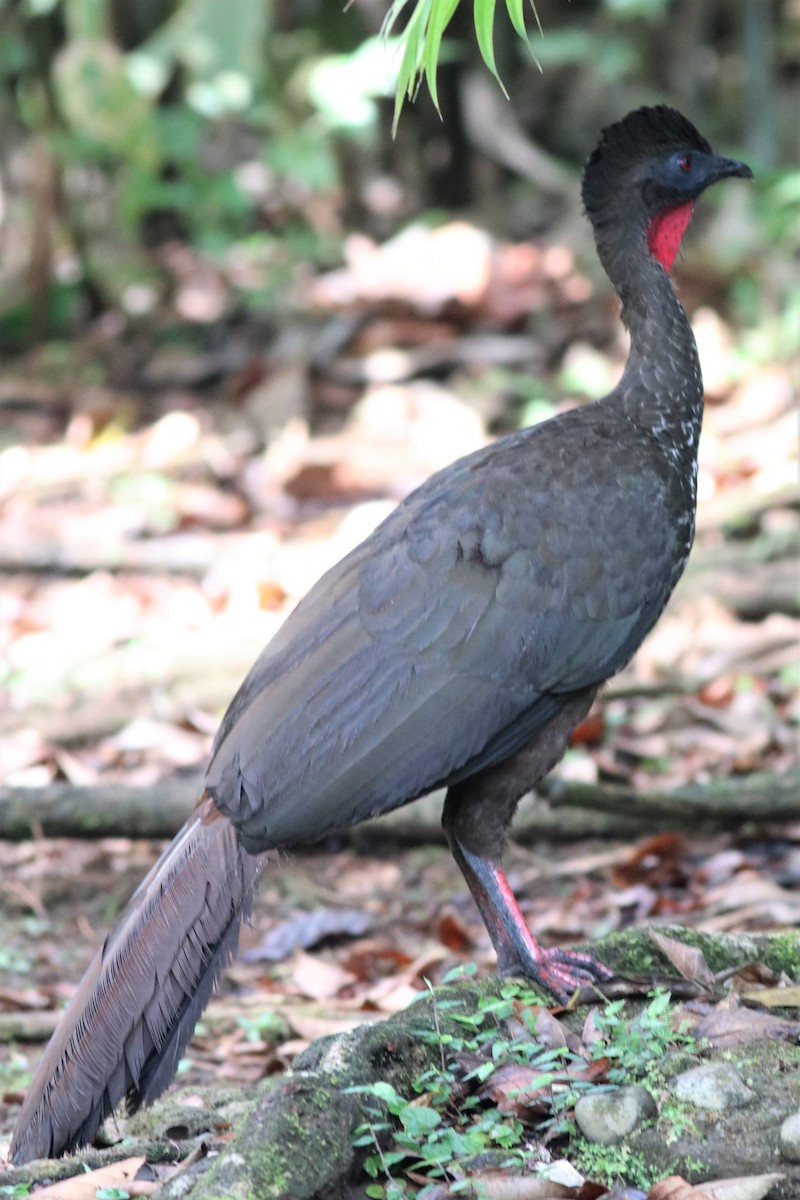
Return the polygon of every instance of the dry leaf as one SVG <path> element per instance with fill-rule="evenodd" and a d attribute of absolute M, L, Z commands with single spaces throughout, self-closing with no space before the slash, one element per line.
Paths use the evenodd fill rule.
<path fill-rule="evenodd" d="M 653 1185 L 647 1196 L 647 1200 L 708 1200 L 707 1194 L 695 1187 L 679 1176 L 671 1176 Z"/>
<path fill-rule="evenodd" d="M 778 1183 L 784 1178 L 783 1174 L 776 1173 L 756 1176 L 732 1178 L 722 1180 L 703 1182 L 702 1187 L 703 1195 L 710 1200 L 760 1200 Z"/>
<path fill-rule="evenodd" d="M 501 1111 L 515 1113 L 520 1120 L 528 1122 L 550 1111 L 554 1094 L 561 1093 L 578 1081 L 588 1083 L 602 1082 L 606 1077 L 610 1064 L 608 1059 L 604 1058 L 587 1064 L 573 1063 L 544 1070 L 540 1067 L 511 1063 L 502 1066 L 492 1073 L 479 1090 L 479 1095 L 490 1098 Z"/>
<path fill-rule="evenodd" d="M 383 1013 L 393 1014 L 402 1011 L 419 997 L 419 988 L 410 983 L 386 979 L 381 981 L 369 990 L 365 998 L 372 1005 Z"/>
<path fill-rule="evenodd" d="M 709 1048 L 722 1049 L 767 1039 L 788 1039 L 800 1036 L 800 1022 L 788 1020 L 742 1008 L 730 1009 L 717 1009 L 701 1018 L 693 1031 L 698 1041 L 703 1039 Z"/>
<path fill-rule="evenodd" d="M 598 1019 L 600 1010 L 597 1006 L 593 1006 L 589 1010 L 584 1022 L 581 1037 L 583 1044 L 587 1047 L 591 1047 L 604 1039 L 602 1034 L 598 1025 Z"/>
<path fill-rule="evenodd" d="M 473 1173 L 470 1178 L 471 1187 L 466 1192 L 461 1184 L 455 1194 L 447 1184 L 432 1193 L 431 1200 L 442 1200 L 457 1195 L 460 1200 L 506 1200 L 579 1200 L 579 1188 L 563 1185 L 537 1175 L 515 1174 L 500 1170 L 487 1170 Z"/>
<path fill-rule="evenodd" d="M 580 1036 L 572 1032 L 548 1009 L 538 1005 L 524 1005 L 515 1000 L 514 1005 L 514 1015 L 504 1020 L 504 1028 L 514 1037 L 528 1038 L 532 1034 L 536 1042 L 542 1047 L 547 1049 L 565 1048 L 576 1054 L 589 1058 L 585 1046 Z"/>
<path fill-rule="evenodd" d="M 412 961 L 407 969 L 393 976 L 379 979 L 360 995 L 362 1002 L 378 1008 L 383 1012 L 396 1012 L 405 1007 L 419 997 L 423 979 L 429 978 L 432 970 L 445 958 L 445 950 L 441 945 L 431 944 L 427 951 Z"/>
<path fill-rule="evenodd" d="M 765 988 L 742 993 L 741 999 L 754 1002 L 765 1007 L 800 1007 L 800 985 Z"/>
<path fill-rule="evenodd" d="M 674 938 L 668 936 L 651 927 L 649 931 L 650 938 L 666 956 L 684 979 L 710 985 L 714 982 L 714 977 L 701 950 L 687 945 Z"/>
<path fill-rule="evenodd" d="M 451 909 L 447 909 L 443 913 L 438 925 L 437 934 L 439 941 L 450 950 L 462 953 L 472 945 L 472 932 L 469 926 Z"/>
<path fill-rule="evenodd" d="M 36 1196 L 44 1200 L 95 1200 L 97 1191 L 102 1188 L 123 1188 L 131 1198 L 152 1196 L 161 1185 L 157 1180 L 146 1180 L 136 1181 L 136 1175 L 145 1163 L 145 1156 L 138 1156 L 89 1172 L 83 1172 L 68 1179 L 62 1180 L 36 1192 Z"/>
<path fill-rule="evenodd" d="M 292 959 L 291 980 L 295 987 L 303 994 L 317 1000 L 331 999 L 346 987 L 353 985 L 356 981 L 356 977 L 336 964 L 308 955 L 299 951 Z"/>
<path fill-rule="evenodd" d="M 671 833 L 661 833 L 640 842 L 627 860 L 616 865 L 611 870 L 611 876 L 615 883 L 622 887 L 641 882 L 645 882 L 655 887 L 673 879 L 676 873 L 682 874 L 684 869 L 683 865 L 688 856 L 688 843 L 682 835 Z M 668 747 L 664 745 L 658 747 L 662 753 L 668 752 Z M 649 747 L 648 756 L 652 754 L 654 747 Z M 625 742 L 618 740 L 618 745 Z"/>
<path fill-rule="evenodd" d="M 375 980 L 392 974 L 400 968 L 408 967 L 412 961 L 411 956 L 387 939 L 373 938 L 361 938 L 343 950 L 340 961 L 342 966 L 356 975 L 359 980 L 369 983 Z"/>
<path fill-rule="evenodd" d="M 569 1187 L 580 1188 L 585 1182 L 584 1176 L 566 1159 L 560 1159 L 548 1164 L 540 1169 L 541 1175 L 550 1181 Z"/>
<path fill-rule="evenodd" d="M 361 1012 L 349 1014 L 345 1013 L 326 1015 L 319 1015 L 306 1011 L 300 1011 L 291 1006 L 283 1010 L 283 1014 L 291 1027 L 299 1037 L 309 1042 L 326 1036 L 349 1032 L 354 1029 L 369 1022 L 369 1014 Z"/>
<path fill-rule="evenodd" d="M 240 956 L 245 962 L 278 961 L 287 957 L 296 949 L 308 949 L 326 938 L 334 936 L 356 937 L 362 935 L 369 929 L 371 918 L 360 910 L 335 909 L 323 907 L 280 922 L 272 928 L 256 947 L 244 951 Z"/>

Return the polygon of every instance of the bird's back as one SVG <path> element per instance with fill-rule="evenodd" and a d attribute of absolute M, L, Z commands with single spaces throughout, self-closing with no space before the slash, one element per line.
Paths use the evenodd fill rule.
<path fill-rule="evenodd" d="M 306 840 L 397 806 L 511 753 L 557 710 L 571 691 L 602 681 L 625 664 L 662 611 L 690 548 L 678 516 L 686 509 L 679 474 L 646 431 L 622 417 L 613 396 L 501 440 L 441 471 L 412 494 L 364 543 L 323 576 L 290 617 L 253 667 L 223 720 L 207 778 L 208 790 L 255 850 Z"/>

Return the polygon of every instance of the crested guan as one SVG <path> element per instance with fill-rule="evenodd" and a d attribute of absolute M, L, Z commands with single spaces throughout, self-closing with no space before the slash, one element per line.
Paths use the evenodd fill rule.
<path fill-rule="evenodd" d="M 601 683 L 626 664 L 660 615 L 685 565 L 693 538 L 697 453 L 703 403 L 701 374 L 692 331 L 668 276 L 697 197 L 710 185 L 729 176 L 753 178 L 748 166 L 719 156 L 683 115 L 665 107 L 641 108 L 605 130 L 584 169 L 582 195 L 603 265 L 620 298 L 632 345 L 622 380 L 607 397 L 500 440 L 439 472 L 406 499 L 371 535 L 318 582 L 265 649 L 236 694 L 216 737 L 203 791 L 194 813 L 137 890 L 90 966 L 45 1053 L 20 1112 L 10 1152 L 14 1162 L 61 1154 L 92 1139 L 102 1121 L 124 1097 L 131 1110 L 154 1099 L 168 1084 L 222 968 L 236 950 L 239 927 L 270 853 L 386 812 L 446 785 L 443 820 L 448 840 L 491 936 L 500 973 L 528 976 L 558 999 L 610 974 L 587 956 L 540 947 L 527 928 L 500 866 L 506 832 L 519 798 L 556 764 Z"/>

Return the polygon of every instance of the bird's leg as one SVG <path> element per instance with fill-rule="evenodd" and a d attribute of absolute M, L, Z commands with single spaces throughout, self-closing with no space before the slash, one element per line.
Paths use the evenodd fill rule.
<path fill-rule="evenodd" d="M 504 976 L 522 976 L 532 979 L 560 1002 L 566 1002 L 576 990 L 611 978 L 613 973 L 588 955 L 557 949 L 546 950 L 540 946 L 528 927 L 501 865 L 497 862 L 470 852 L 451 839 L 451 850 L 465 878 L 488 931 L 497 956 L 498 973 Z"/>
<path fill-rule="evenodd" d="M 542 729 L 512 758 L 448 789 L 442 821 L 451 851 L 466 880 L 495 948 L 499 974 L 530 977 L 559 1001 L 566 1001 L 577 989 L 612 978 L 612 972 L 586 954 L 560 950 L 545 950 L 539 945 L 527 925 L 501 865 L 507 829 L 521 796 L 538 782 L 562 756 L 575 725 L 582 720 L 591 705 L 595 689 L 588 689 L 569 700 L 562 711 Z"/>

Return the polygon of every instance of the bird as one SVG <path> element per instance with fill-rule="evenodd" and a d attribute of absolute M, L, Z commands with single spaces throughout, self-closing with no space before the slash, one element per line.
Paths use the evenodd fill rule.
<path fill-rule="evenodd" d="M 541 947 L 529 930 L 501 866 L 506 837 L 518 801 L 556 765 L 603 683 L 627 664 L 662 612 L 687 560 L 694 536 L 698 445 L 703 407 L 702 375 L 692 329 L 669 276 L 699 195 L 728 177 L 754 178 L 748 165 L 718 155 L 686 117 L 664 105 L 638 108 L 602 131 L 582 175 L 582 198 L 600 260 L 619 299 L 631 346 L 621 380 L 607 396 L 501 438 L 434 474 L 311 588 L 260 655 L 232 700 L 214 741 L 201 795 L 187 822 L 147 875 L 111 929 L 61 1018 L 21 1106 L 10 1150 L 13 1163 L 60 1155 L 86 1144 L 123 1100 L 133 1112 L 165 1090 L 223 968 L 236 951 L 241 921 L 249 916 L 258 879 L 277 853 L 392 810 L 438 788 L 446 788 L 442 820 L 446 837 L 492 940 L 500 974 L 526 977 L 559 1003 L 584 986 L 602 986 L 611 973 L 587 954 Z"/>

